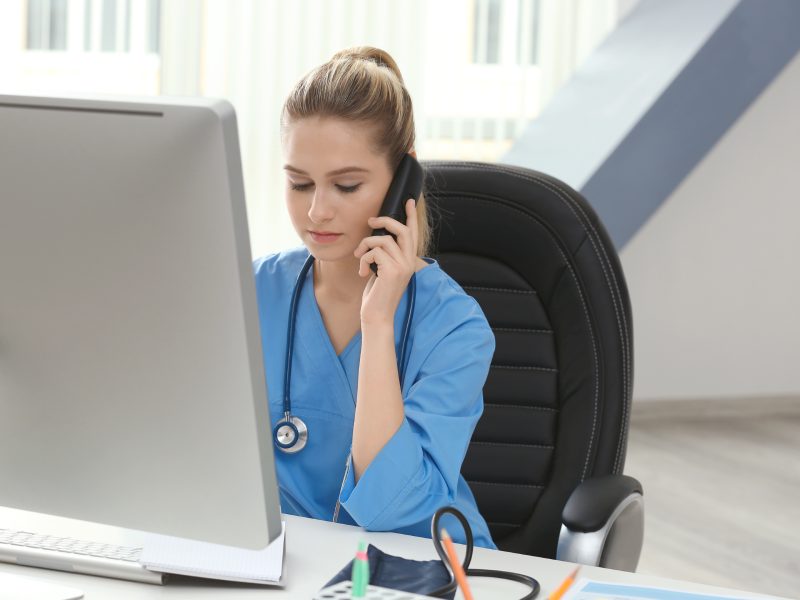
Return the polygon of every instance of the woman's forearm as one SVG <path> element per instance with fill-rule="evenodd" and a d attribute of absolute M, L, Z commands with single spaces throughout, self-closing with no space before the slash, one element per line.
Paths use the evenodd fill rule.
<path fill-rule="evenodd" d="M 357 481 L 378 453 L 401 426 L 404 416 L 404 408 L 397 367 L 393 323 L 362 325 L 362 344 L 359 370 L 357 400 L 353 431 L 352 454 L 354 474 Z"/>

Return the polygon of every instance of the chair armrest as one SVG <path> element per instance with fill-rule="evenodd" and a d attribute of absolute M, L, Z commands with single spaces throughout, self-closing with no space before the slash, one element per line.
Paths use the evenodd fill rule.
<path fill-rule="evenodd" d="M 643 492 L 641 484 L 634 478 L 623 475 L 608 475 L 587 480 L 580 484 L 569 497 L 562 513 L 562 525 L 557 548 L 557 559 L 572 562 L 634 572 L 637 566 L 642 546 L 644 525 L 643 510 Z"/>

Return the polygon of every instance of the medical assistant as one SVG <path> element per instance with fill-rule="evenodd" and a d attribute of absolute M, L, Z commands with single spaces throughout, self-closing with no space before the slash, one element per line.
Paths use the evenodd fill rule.
<path fill-rule="evenodd" d="M 478 546 L 496 548 L 460 469 L 472 434 L 483 409 L 482 391 L 494 350 L 494 336 L 477 302 L 460 288 L 431 258 L 428 265 L 416 273 L 416 303 L 408 341 L 408 358 L 402 389 L 405 417 L 398 431 L 390 438 L 356 483 L 352 463 L 343 484 L 352 438 L 362 335 L 358 332 L 339 355 L 335 353 L 314 296 L 313 269 L 309 271 L 298 302 L 291 380 L 292 413 L 302 418 L 308 427 L 308 445 L 295 455 L 274 450 L 282 512 L 331 521 L 338 497 L 342 498 L 338 522 L 359 525 L 369 530 L 388 530 L 430 538 L 431 515 L 441 506 L 453 505 L 466 515 Z M 254 266 L 272 428 L 283 415 L 283 389 L 288 316 L 292 291 L 308 251 L 302 247 L 256 259 Z M 405 292 L 395 313 L 395 339 L 398 347 L 408 298 Z M 450 535 L 464 543 L 459 527 Z"/>

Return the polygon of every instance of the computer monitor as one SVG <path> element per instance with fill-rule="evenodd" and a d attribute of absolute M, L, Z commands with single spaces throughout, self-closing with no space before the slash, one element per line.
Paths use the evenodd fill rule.
<path fill-rule="evenodd" d="M 0 95 L 0 505 L 245 548 L 262 548 L 280 534 L 281 525 L 235 114 L 228 101 L 190 98 L 49 98 Z"/>

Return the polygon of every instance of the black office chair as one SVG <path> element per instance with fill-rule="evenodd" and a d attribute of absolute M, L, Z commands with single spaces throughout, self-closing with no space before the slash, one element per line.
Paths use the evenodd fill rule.
<path fill-rule="evenodd" d="M 582 196 L 562 182 L 536 171 L 498 164 L 449 161 L 424 161 L 426 172 L 425 196 L 435 216 L 434 253 L 442 268 L 478 300 L 496 336 L 496 351 L 484 390 L 485 410 L 472 439 L 462 470 L 499 549 L 633 571 L 638 563 L 643 533 L 642 487 L 637 480 L 623 475 L 632 392 L 632 340 L 630 302 L 617 253 L 595 213 Z"/>

